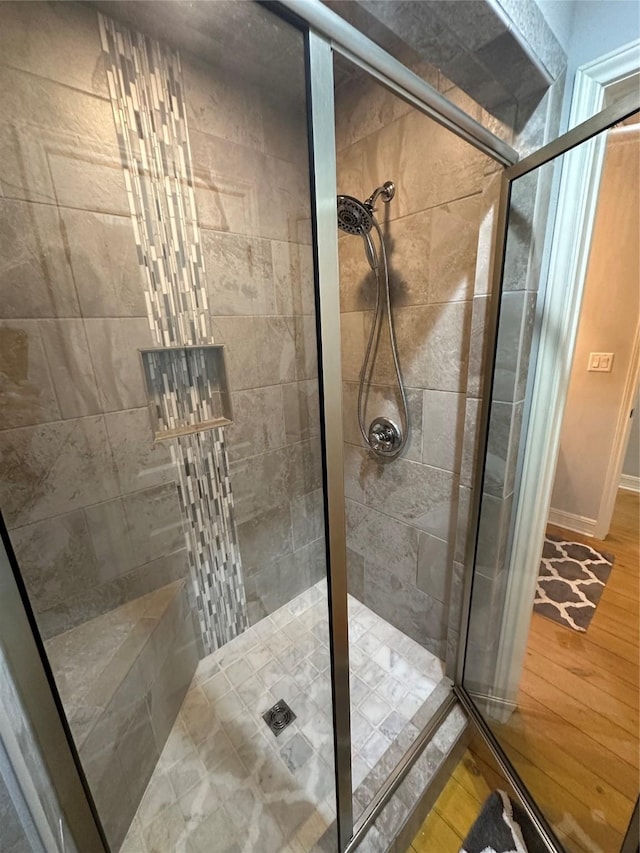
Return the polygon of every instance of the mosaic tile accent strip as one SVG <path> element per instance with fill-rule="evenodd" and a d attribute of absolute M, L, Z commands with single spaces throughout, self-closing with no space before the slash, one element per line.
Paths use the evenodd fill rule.
<path fill-rule="evenodd" d="M 193 186 L 189 138 L 179 55 L 156 41 L 99 14 L 100 32 L 135 241 L 145 281 L 144 296 L 155 346 L 178 347 L 212 344 L 203 254 Z M 183 514 L 192 585 L 197 604 L 204 651 L 209 653 L 248 627 L 247 607 L 235 526 L 224 434 L 221 427 L 172 440 L 172 454 L 179 468 L 179 493 Z M 205 413 L 209 383 L 188 373 L 188 386 L 179 397 L 189 410 Z M 160 408 L 168 415 L 178 398 L 170 393 L 169 375 L 163 378 L 168 397 Z M 176 418 L 189 418 L 189 411 L 175 411 Z"/>
<path fill-rule="evenodd" d="M 198 615 L 203 631 L 203 641 L 207 652 L 217 649 L 241 633 L 248 627 L 247 608 L 236 529 L 233 514 L 233 502 L 223 430 L 219 429 L 204 433 L 194 433 L 172 443 L 172 456 L 179 472 L 178 490 L 181 504 L 187 515 L 187 543 L 190 565 L 197 568 L 192 574 Z"/>
<path fill-rule="evenodd" d="M 151 327 L 159 346 L 181 346 L 211 341 L 211 336 L 200 234 L 193 186 L 190 149 L 179 55 L 149 37 L 123 27 L 114 21 L 99 14 L 102 45 L 107 62 L 107 76 L 119 143 L 122 152 L 125 182 L 140 263 L 147 273 L 145 295 Z"/>

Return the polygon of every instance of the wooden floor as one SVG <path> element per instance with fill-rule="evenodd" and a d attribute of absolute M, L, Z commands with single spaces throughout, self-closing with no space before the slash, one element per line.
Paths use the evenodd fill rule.
<path fill-rule="evenodd" d="M 559 625 L 537 614 L 533 615 L 518 708 L 506 725 L 492 727 L 537 802 L 555 827 L 569 851 L 618 853 L 638 793 L 639 783 L 638 727 L 639 595 L 639 544 L 640 494 L 620 490 L 610 532 L 605 542 L 550 526 L 548 531 L 614 554 L 614 566 L 588 630 L 583 634 Z"/>
<path fill-rule="evenodd" d="M 534 613 L 532 622 L 518 708 L 506 725 L 491 725 L 529 789 L 569 851 L 589 853 L 618 853 L 639 789 L 638 765 L 639 553 L 640 495 L 620 490 L 609 536 L 602 542 L 551 526 L 549 531 L 615 554 L 615 564 L 587 633 L 578 633 Z M 501 782 L 479 756 L 467 751 L 412 843 L 411 853 L 457 853 L 487 794 Z"/>
<path fill-rule="evenodd" d="M 482 805 L 489 794 L 496 787 L 503 787 L 487 774 L 483 765 L 471 751 L 467 750 L 446 785 L 413 841 L 407 853 L 458 853 L 465 837 L 479 813 Z"/>

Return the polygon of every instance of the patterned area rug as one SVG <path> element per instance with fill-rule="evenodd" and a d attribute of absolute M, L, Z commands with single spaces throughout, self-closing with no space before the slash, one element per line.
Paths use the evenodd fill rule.
<path fill-rule="evenodd" d="M 493 791 L 485 802 L 479 815 L 466 838 L 459 853 L 530 853 L 523 836 L 521 824 L 516 820 L 513 805 L 508 796 L 502 791 Z"/>
<path fill-rule="evenodd" d="M 598 551 L 586 545 L 547 535 L 544 544 L 534 604 L 534 611 L 576 631 L 586 632 L 610 574 L 614 560 L 613 556 Z"/>

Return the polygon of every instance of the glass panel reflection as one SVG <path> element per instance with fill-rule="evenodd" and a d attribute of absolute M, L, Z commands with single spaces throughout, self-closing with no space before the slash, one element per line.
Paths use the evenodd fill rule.
<path fill-rule="evenodd" d="M 498 343 L 464 679 L 464 683 L 533 796 L 568 850 L 598 849 L 610 853 L 619 851 L 638 793 L 638 586 L 639 494 L 614 487 L 608 513 L 603 499 L 619 414 L 626 423 L 634 366 L 632 356 L 639 312 L 638 261 L 640 134 L 636 116 L 602 136 L 603 163 L 593 221 L 585 252 L 585 279 L 574 360 L 569 384 L 545 543 L 539 542 L 540 565 L 530 578 L 511 558 L 518 491 L 518 458 L 524 436 L 523 417 L 533 365 L 531 346 L 547 216 L 544 205 L 552 180 L 581 156 L 580 147 L 513 183 Z M 619 373 L 606 372 L 607 360 L 594 371 L 592 353 L 614 351 Z M 515 614 L 525 612 L 527 618 L 515 622 Z"/>
<path fill-rule="evenodd" d="M 467 384 L 477 385 L 476 363 L 470 357 L 474 297 L 488 288 L 478 259 L 486 255 L 480 229 L 492 205 L 497 166 L 486 156 L 418 112 L 350 64 L 336 58 L 336 123 L 344 432 L 354 817 L 358 819 L 449 690 L 442 676 L 456 655 L 461 569 L 455 560 L 465 544 L 457 539 L 458 508 L 468 484 L 460 484 Z"/>

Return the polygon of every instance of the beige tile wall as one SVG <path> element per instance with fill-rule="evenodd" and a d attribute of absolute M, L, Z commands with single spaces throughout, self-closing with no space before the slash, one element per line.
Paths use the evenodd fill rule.
<path fill-rule="evenodd" d="M 356 75 L 337 89 L 338 191 L 364 199 L 385 179 L 396 182 L 396 196 L 388 206 L 379 204 L 378 216 L 383 227 L 389 259 L 392 299 L 400 359 L 407 390 L 411 424 L 408 445 L 397 460 L 380 464 L 364 447 L 357 425 L 358 380 L 373 312 L 375 284 L 358 237 L 339 236 L 341 285 L 347 513 L 350 589 L 370 607 L 441 657 L 445 655 L 461 468 L 466 399 L 469 384 L 473 297 L 476 289 L 479 232 L 488 204 L 493 162 L 377 85 Z M 366 423 L 378 414 L 391 416 L 399 410 L 388 338 L 382 335 L 366 409 Z"/>
<path fill-rule="evenodd" d="M 0 503 L 43 630 L 47 637 L 186 574 L 187 566 L 174 474 L 166 444 L 153 445 L 137 349 L 152 345 L 101 51 L 95 10 L 72 3 L 4 3 L 0 9 L 0 395 Z M 291 77 L 301 81 L 284 100 L 263 80 L 240 76 L 188 54 L 189 44 L 172 45 L 181 50 L 198 208 L 216 342 L 225 343 L 235 420 L 227 436 L 251 616 L 254 621 L 319 579 L 322 562 L 318 401 L 302 43 L 293 41 L 287 51 Z"/>

